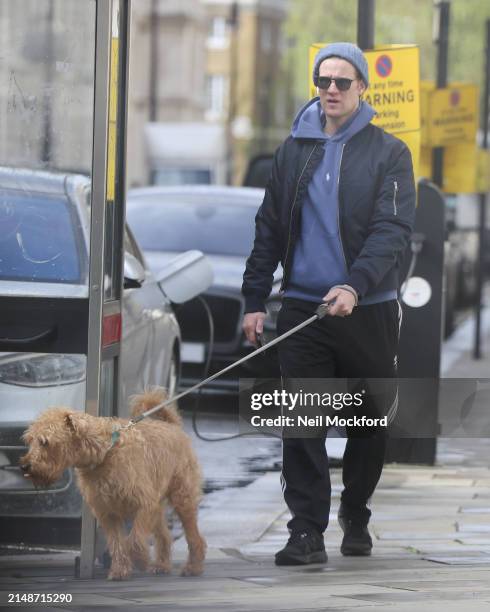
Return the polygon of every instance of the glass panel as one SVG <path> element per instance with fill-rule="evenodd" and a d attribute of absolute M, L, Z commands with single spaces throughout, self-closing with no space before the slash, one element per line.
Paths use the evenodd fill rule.
<path fill-rule="evenodd" d="M 84 235 L 81 220 L 76 209 L 67 197 L 12 189 L 0 189 L 0 273 L 2 280 L 25 281 L 34 280 L 39 282 L 79 284 L 87 284 L 87 254 L 84 247 Z"/>
<path fill-rule="evenodd" d="M 164 195 L 159 193 L 157 198 L 150 196 L 129 198 L 127 204 L 127 220 L 141 248 L 145 251 L 168 251 L 181 252 L 192 249 L 198 249 L 206 254 L 246 256 L 250 251 L 253 244 L 254 232 L 254 218 L 259 204 L 241 206 L 236 197 L 234 202 L 227 201 L 214 194 L 207 199 L 205 195 L 194 196 L 169 193 Z"/>
<path fill-rule="evenodd" d="M 45 489 L 36 490 L 29 479 L 24 478 L 17 462 L 25 451 L 22 433 L 39 414 L 49 407 L 59 406 L 85 411 L 87 359 L 83 354 L 45 353 L 59 340 L 63 345 L 65 330 L 71 327 L 79 333 L 82 322 L 74 318 L 53 327 L 52 306 L 61 301 L 38 300 L 35 312 L 29 311 L 29 301 L 15 298 L 31 296 L 70 298 L 86 298 L 88 294 L 91 174 L 93 143 L 96 0 L 0 0 L 0 302 L 10 304 L 2 314 L 0 340 L 11 340 L 12 352 L 0 352 L 0 514 L 1 518 L 24 516 L 29 524 L 40 518 L 72 518 L 80 516 L 81 502 L 72 470 L 65 470 L 60 478 Z M 76 300 L 75 312 L 83 312 L 83 302 Z M 9 350 L 8 342 L 4 342 L 1 350 Z M 69 302 L 62 299 L 63 309 Z"/>
<path fill-rule="evenodd" d="M 0 517 L 29 517 L 33 519 L 43 517 L 52 517 L 67 518 L 79 516 L 81 503 L 72 472 L 66 469 L 60 478 L 46 489 L 36 489 L 31 480 L 25 478 L 19 466 L 19 460 L 26 452 L 21 436 L 30 423 L 42 412 L 49 407 L 62 406 L 81 411 L 85 410 L 86 355 L 31 353 L 0 353 Z"/>
<path fill-rule="evenodd" d="M 103 361 L 101 365 L 101 393 L 99 411 L 100 416 L 112 416 L 116 413 L 114 401 L 115 400 L 114 389 L 115 391 L 114 378 L 116 369 L 115 358 Z"/>
<path fill-rule="evenodd" d="M 156 185 L 169 186 L 173 186 L 191 184 L 201 185 L 202 184 L 210 184 L 212 181 L 212 175 L 210 169 L 187 169 L 183 168 L 177 169 L 168 168 L 166 169 L 156 170 L 153 174 L 153 183 Z"/>
<path fill-rule="evenodd" d="M 95 44 L 95 0 L 24 0 L 20 2 L 1 0 L 0 9 L 0 140 L 0 294 L 71 296 L 84 297 L 88 295 L 87 262 L 89 228 L 87 204 L 92 158 L 92 140 Z"/>
<path fill-rule="evenodd" d="M 122 222 L 120 193 L 121 189 L 117 168 L 121 161 L 119 158 L 120 152 L 118 121 L 122 111 L 119 110 L 119 105 L 123 101 L 119 95 L 119 85 L 121 81 L 121 71 L 124 66 L 120 58 L 121 49 L 119 43 L 119 2 L 114 2 L 112 9 L 111 46 L 110 55 L 110 79 L 109 102 L 108 146 L 107 157 L 108 161 L 107 176 L 107 189 L 104 263 L 105 276 L 104 285 L 104 300 L 109 301 L 118 299 L 120 295 L 120 289 L 121 273 L 118 254 L 120 250 L 120 227 Z"/>

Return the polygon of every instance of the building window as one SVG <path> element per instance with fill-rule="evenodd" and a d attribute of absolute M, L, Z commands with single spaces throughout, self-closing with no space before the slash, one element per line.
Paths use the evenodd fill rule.
<path fill-rule="evenodd" d="M 226 86 L 227 80 L 224 75 L 216 74 L 206 76 L 206 118 L 210 120 L 222 119 L 225 112 L 225 104 Z"/>
<path fill-rule="evenodd" d="M 220 16 L 211 18 L 209 24 L 209 28 L 207 40 L 207 47 L 213 49 L 223 49 L 227 47 L 229 42 L 228 33 L 228 29 L 226 19 Z"/>

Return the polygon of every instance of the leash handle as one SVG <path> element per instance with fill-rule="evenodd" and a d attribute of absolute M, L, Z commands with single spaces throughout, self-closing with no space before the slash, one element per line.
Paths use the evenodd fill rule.
<path fill-rule="evenodd" d="M 332 302 L 325 302 L 319 305 L 315 312 L 319 320 L 325 317 L 328 313 L 328 311 L 330 307 L 336 301 L 334 300 L 330 301 Z"/>

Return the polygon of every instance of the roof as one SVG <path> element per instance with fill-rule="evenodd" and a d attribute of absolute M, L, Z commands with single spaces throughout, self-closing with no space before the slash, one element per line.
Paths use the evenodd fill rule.
<path fill-rule="evenodd" d="M 215 195 L 222 198 L 234 196 L 243 200 L 248 200 L 256 206 L 258 200 L 262 200 L 264 193 L 264 189 L 248 187 L 239 187 L 219 185 L 190 185 L 188 186 L 173 186 L 169 187 L 161 186 L 151 186 L 129 190 L 128 194 L 128 198 L 145 196 L 170 195 L 191 195 L 196 196 L 200 195 L 205 196 Z"/>
<path fill-rule="evenodd" d="M 73 183 L 73 186 L 81 184 L 90 184 L 90 179 L 83 175 L 22 168 L 0 166 L 0 187 L 3 188 L 32 192 L 38 192 L 55 195 L 64 195 L 67 191 L 67 182 Z"/>

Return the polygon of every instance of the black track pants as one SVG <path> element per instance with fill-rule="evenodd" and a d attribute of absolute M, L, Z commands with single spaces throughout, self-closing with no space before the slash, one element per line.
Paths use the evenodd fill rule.
<path fill-rule="evenodd" d="M 375 406 L 379 416 L 385 416 L 397 403 L 396 380 L 396 359 L 399 330 L 399 306 L 396 300 L 376 304 L 356 307 L 349 317 L 326 317 L 313 323 L 278 344 L 278 349 L 283 383 L 287 386 L 287 378 L 301 378 L 392 379 L 383 398 L 384 407 Z M 282 480 L 285 500 L 293 517 L 287 526 L 291 530 L 313 528 L 323 533 L 328 524 L 331 492 L 328 458 L 325 446 L 326 431 L 318 438 L 283 438 L 283 465 Z M 371 514 L 367 504 L 381 476 L 386 446 L 386 431 L 382 428 L 362 433 L 357 429 L 347 431 L 348 439 L 343 459 L 343 490 L 341 500 L 345 514 L 357 523 L 367 524 Z M 278 334 L 282 334 L 311 316 L 317 307 L 314 303 L 285 297 L 278 319 Z"/>

